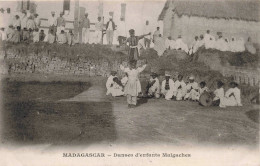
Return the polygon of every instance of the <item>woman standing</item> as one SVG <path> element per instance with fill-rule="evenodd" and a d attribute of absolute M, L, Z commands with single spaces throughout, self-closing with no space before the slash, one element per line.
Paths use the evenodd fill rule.
<path fill-rule="evenodd" d="M 141 91 L 141 85 L 139 79 L 139 73 L 140 73 L 145 69 L 146 65 L 146 64 L 141 67 L 136 68 L 136 61 L 131 61 L 129 64 L 129 68 L 124 66 L 120 65 L 120 69 L 128 74 L 128 80 L 125 87 L 125 93 L 127 97 L 128 107 L 131 108 L 135 107 L 137 104 L 137 97 L 138 95 Z"/>

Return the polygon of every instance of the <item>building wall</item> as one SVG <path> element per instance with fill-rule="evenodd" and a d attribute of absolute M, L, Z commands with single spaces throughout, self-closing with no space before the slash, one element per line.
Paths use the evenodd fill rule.
<path fill-rule="evenodd" d="M 174 16 L 172 20 L 171 19 L 172 24 L 171 28 L 165 28 L 165 30 L 164 34 L 168 34 L 170 30 L 170 32 L 172 37 L 175 39 L 179 36 L 177 35 L 182 35 L 183 40 L 188 44 L 189 44 L 193 41 L 195 36 L 200 36 L 201 34 L 205 34 L 206 30 L 210 29 L 212 36 L 213 34 L 216 38 L 217 37 L 216 33 L 218 32 L 222 32 L 224 38 L 232 39 L 230 38 L 233 37 L 233 36 L 237 38 L 243 37 L 245 41 L 246 41 L 249 36 L 251 37 L 253 42 L 258 44 L 260 43 L 259 38 L 260 40 L 260 22 L 247 21 L 237 20 L 215 19 L 210 19 L 203 17 L 193 17 L 183 16 L 179 17 L 175 13 Z M 170 22 L 170 19 L 166 16 L 164 22 Z"/>

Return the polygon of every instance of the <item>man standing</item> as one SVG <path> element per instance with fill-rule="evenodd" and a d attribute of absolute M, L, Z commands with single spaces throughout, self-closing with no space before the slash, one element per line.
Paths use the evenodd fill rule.
<path fill-rule="evenodd" d="M 18 28 L 16 27 L 19 26 L 21 27 L 21 21 L 19 16 L 17 15 L 15 15 L 15 20 L 14 18 L 13 24 L 14 28 Z"/>
<path fill-rule="evenodd" d="M 103 24 L 103 19 L 100 18 L 102 17 L 98 17 L 98 21 L 95 25 L 95 42 L 96 44 L 100 44 L 102 39 Z"/>
<path fill-rule="evenodd" d="M 26 13 L 25 9 L 23 12 L 22 10 L 21 24 L 21 29 L 24 30 L 22 29 L 27 28 L 27 24 L 28 18 L 26 14 Z"/>
<path fill-rule="evenodd" d="M 55 12 L 53 10 L 51 13 L 51 18 L 50 16 L 48 20 L 49 26 L 49 30 L 50 32 L 51 28 L 54 33 L 55 34 L 57 30 L 57 20 L 55 16 Z"/>
<path fill-rule="evenodd" d="M 37 28 L 39 28 L 41 23 L 40 18 L 39 19 L 38 14 L 34 14 L 34 21 Z"/>
<path fill-rule="evenodd" d="M 144 44 L 146 48 L 150 48 L 151 39 L 151 35 L 144 37 Z M 149 22 L 147 19 L 146 24 L 144 27 L 144 30 L 143 34 L 147 34 L 152 32 L 151 31 L 149 24 Z"/>
<path fill-rule="evenodd" d="M 112 16 L 110 16 L 109 20 L 106 25 L 106 31 L 107 43 L 110 45 L 114 44 L 113 43 L 113 37 L 115 28 L 115 24 L 113 20 Z"/>
<path fill-rule="evenodd" d="M 88 13 L 85 14 L 85 19 L 84 17 L 81 23 L 82 25 L 82 43 L 87 44 L 85 43 L 89 43 L 90 39 L 90 21 L 88 17 Z"/>
<path fill-rule="evenodd" d="M 158 38 L 159 38 L 160 32 L 160 27 L 157 27 L 157 30 L 154 32 L 153 37 L 153 42 L 155 43 Z"/>
<path fill-rule="evenodd" d="M 63 17 L 63 12 L 61 12 L 60 15 L 61 16 L 57 18 L 57 34 L 60 34 L 63 29 L 64 32 L 65 28 L 65 23 L 66 25 L 65 20 Z"/>

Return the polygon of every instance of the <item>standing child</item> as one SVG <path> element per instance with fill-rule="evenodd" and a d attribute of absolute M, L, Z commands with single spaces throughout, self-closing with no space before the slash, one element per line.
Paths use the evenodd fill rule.
<path fill-rule="evenodd" d="M 146 64 L 141 67 L 136 68 L 136 61 L 131 61 L 130 63 L 130 67 L 125 67 L 121 65 L 120 64 L 120 69 L 128 74 L 128 82 L 126 84 L 125 89 L 125 93 L 127 96 L 128 107 L 131 108 L 136 106 L 137 104 L 137 97 L 139 93 L 141 90 L 141 85 L 139 79 L 139 73 L 140 73 L 145 69 L 146 65 Z"/>

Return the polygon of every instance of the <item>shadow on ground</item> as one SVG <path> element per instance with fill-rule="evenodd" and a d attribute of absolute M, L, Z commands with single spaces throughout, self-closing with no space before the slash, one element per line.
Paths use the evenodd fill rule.
<path fill-rule="evenodd" d="M 87 144 L 112 141 L 116 139 L 116 134 L 111 102 L 58 102 L 58 100 L 72 97 L 86 90 L 91 86 L 89 83 L 77 82 L 53 82 L 49 83 L 31 82 L 11 82 L 5 81 L 3 86 L 4 90 L 3 110 L 2 113 L 4 130 L 2 135 L 4 141 L 13 143 L 24 144 L 32 144 L 45 143 L 55 145 L 68 145 Z"/>

